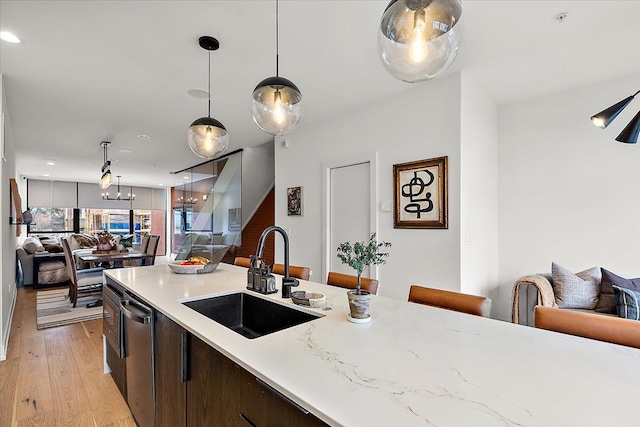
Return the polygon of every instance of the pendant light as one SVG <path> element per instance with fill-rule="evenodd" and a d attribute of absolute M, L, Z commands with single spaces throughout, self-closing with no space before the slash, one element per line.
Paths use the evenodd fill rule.
<path fill-rule="evenodd" d="M 119 201 L 131 201 L 135 200 L 135 194 L 131 193 L 127 193 L 127 198 L 123 198 L 121 194 L 120 187 L 120 180 L 121 176 L 119 174 L 117 177 L 117 192 L 116 197 L 110 197 L 108 192 L 104 193 L 100 193 L 103 200 Z"/>
<path fill-rule="evenodd" d="M 603 129 L 607 128 L 610 124 L 640 92 L 639 90 L 635 93 L 590 118 L 593 124 Z M 625 128 L 615 139 L 620 142 L 632 144 L 637 143 L 640 132 L 640 112 L 639 112 Z"/>
<path fill-rule="evenodd" d="M 106 189 L 112 184 L 113 180 L 112 175 L 110 170 L 110 166 L 111 162 L 108 159 L 107 147 L 111 144 L 111 142 L 103 141 L 102 140 L 101 145 L 103 148 L 103 159 L 104 163 L 101 169 L 102 174 L 101 178 L 99 182 L 99 187 L 102 189 Z"/>
<path fill-rule="evenodd" d="M 227 149 L 229 142 L 229 136 L 227 131 L 223 124 L 215 119 L 211 118 L 211 51 L 219 49 L 219 43 L 217 39 L 209 36 L 203 36 L 199 38 L 199 46 L 208 51 L 209 51 L 209 72 L 208 93 L 209 97 L 208 102 L 208 116 L 195 120 L 189 128 L 187 134 L 189 147 L 198 156 L 204 158 L 209 158 L 217 156 L 221 154 Z"/>
<path fill-rule="evenodd" d="M 276 0 L 276 76 L 267 78 L 260 82 L 253 91 L 251 108 L 253 120 L 264 131 L 272 135 L 283 135 L 291 133 L 299 125 L 303 114 L 301 101 L 303 96 L 297 86 L 289 80 L 279 76 L 279 2 Z"/>
<path fill-rule="evenodd" d="M 462 27 L 459 21 L 462 14 L 462 0 L 392 0 L 383 13 L 378 33 L 378 48 L 381 61 L 389 73 L 396 78 L 411 83 L 435 78 L 450 66 L 456 57 L 462 37 Z"/>

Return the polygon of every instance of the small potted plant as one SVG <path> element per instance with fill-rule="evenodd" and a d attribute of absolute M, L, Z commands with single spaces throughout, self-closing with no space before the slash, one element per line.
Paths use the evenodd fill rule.
<path fill-rule="evenodd" d="M 356 321 L 368 321 L 370 318 L 369 311 L 370 299 L 370 292 L 361 289 L 361 276 L 365 268 L 371 265 L 377 265 L 384 264 L 389 254 L 385 252 L 379 252 L 382 247 L 390 247 L 391 243 L 382 241 L 378 242 L 376 238 L 376 233 L 372 233 L 368 242 L 363 241 L 352 244 L 348 241 L 340 244 L 337 250 L 337 256 L 341 261 L 356 270 L 357 274 L 357 284 L 355 289 L 347 292 L 351 314 L 349 320 Z"/>

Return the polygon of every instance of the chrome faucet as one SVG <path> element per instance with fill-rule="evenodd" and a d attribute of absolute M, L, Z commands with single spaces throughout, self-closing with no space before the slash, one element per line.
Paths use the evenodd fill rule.
<path fill-rule="evenodd" d="M 296 287 L 300 284 L 298 280 L 289 276 L 289 239 L 285 230 L 278 226 L 272 226 L 265 229 L 262 233 L 259 239 L 256 258 L 261 259 L 266 239 L 269 234 L 275 231 L 279 232 L 282 236 L 284 241 L 284 277 L 282 280 L 282 298 L 291 298 L 291 287 Z"/>

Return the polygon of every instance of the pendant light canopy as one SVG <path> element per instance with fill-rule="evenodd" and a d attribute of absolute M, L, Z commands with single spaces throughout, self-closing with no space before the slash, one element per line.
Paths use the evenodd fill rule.
<path fill-rule="evenodd" d="M 597 114 L 591 117 L 593 124 L 603 129 L 607 128 L 610 124 L 640 92 L 639 90 L 636 93 L 622 100 Z M 615 139 L 620 142 L 632 144 L 637 143 L 640 132 L 640 111 L 638 113 L 619 135 Z"/>
<path fill-rule="evenodd" d="M 103 159 L 104 163 L 101 169 L 102 174 L 101 178 L 99 182 L 99 187 L 102 189 L 107 189 L 113 182 L 113 178 L 110 170 L 110 166 L 111 162 L 108 160 L 108 156 L 107 149 L 111 142 L 103 141 L 102 140 L 101 145 L 103 148 Z"/>
<path fill-rule="evenodd" d="M 209 51 L 209 79 L 208 92 L 209 96 L 208 103 L 208 116 L 200 118 L 194 121 L 189 128 L 187 134 L 189 147 L 198 156 L 204 158 L 210 158 L 220 155 L 228 148 L 229 140 L 228 132 L 222 123 L 215 119 L 211 118 L 211 51 L 219 49 L 219 43 L 217 39 L 209 36 L 203 36 L 199 38 L 199 45 L 204 49 Z"/>
<path fill-rule="evenodd" d="M 460 20 L 462 13 L 462 0 L 392 0 L 383 13 L 378 34 L 378 48 L 381 61 L 388 72 L 396 78 L 408 82 L 418 82 L 435 78 L 452 64 L 457 55 L 463 32 Z"/>
<path fill-rule="evenodd" d="M 302 96 L 300 91 L 294 83 L 287 79 L 279 76 L 279 4 L 276 0 L 276 76 L 267 78 L 260 82 L 253 91 L 251 108 L 253 120 L 264 131 L 272 135 L 283 135 L 293 132 L 302 119 Z"/>

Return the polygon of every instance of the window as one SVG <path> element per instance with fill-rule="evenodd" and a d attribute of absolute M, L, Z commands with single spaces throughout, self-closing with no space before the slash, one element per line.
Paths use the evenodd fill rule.
<path fill-rule="evenodd" d="M 29 227 L 29 233 L 36 233 L 49 232 L 58 233 L 73 232 L 73 213 L 74 209 L 70 208 L 48 208 L 32 207 L 30 210 L 33 217 L 33 223 Z"/>

